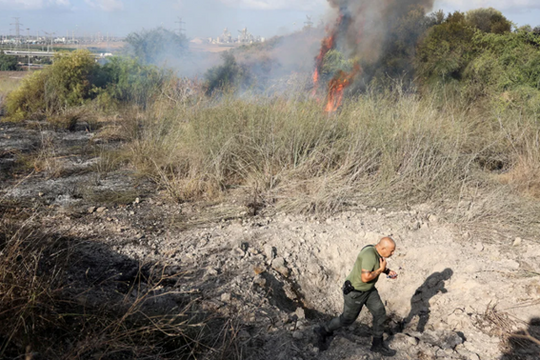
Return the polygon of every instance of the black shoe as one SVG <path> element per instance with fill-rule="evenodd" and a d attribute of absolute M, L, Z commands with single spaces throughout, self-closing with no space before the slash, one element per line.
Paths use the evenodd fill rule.
<path fill-rule="evenodd" d="M 373 352 L 375 352 L 379 353 L 384 356 L 392 357 L 392 356 L 396 355 L 396 351 L 392 349 L 385 344 L 383 340 L 383 337 L 374 337 L 373 340 L 372 346 L 370 350 Z"/>
<path fill-rule="evenodd" d="M 315 345 L 319 350 L 320 351 L 324 351 L 328 349 L 329 345 L 327 341 L 333 334 L 332 332 L 328 332 L 324 326 L 319 326 L 313 329 L 316 336 L 316 341 Z"/>

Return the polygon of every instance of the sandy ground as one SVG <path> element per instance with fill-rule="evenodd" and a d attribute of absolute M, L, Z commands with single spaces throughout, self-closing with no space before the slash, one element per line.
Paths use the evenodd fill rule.
<path fill-rule="evenodd" d="M 75 132 L 55 132 L 35 126 L 30 129 L 10 124 L 0 124 L 0 198 L 21 201 L 44 211 L 39 218 L 42 226 L 87 239 L 92 261 L 87 264 L 89 274 L 98 263 L 120 272 L 110 257 L 100 255 L 104 249 L 113 254 L 141 263 L 161 262 L 174 272 L 189 272 L 194 274 L 190 279 L 164 288 L 196 292 L 201 308 L 235 318 L 244 325 L 239 338 L 254 344 L 246 358 L 263 359 L 381 359 L 369 351 L 371 315 L 364 309 L 355 325 L 336 333 L 326 351 L 321 352 L 314 345 L 313 327 L 339 314 L 342 307 L 341 285 L 361 248 L 387 235 L 394 236 L 398 249 L 389 262 L 389 267 L 396 270 L 400 276 L 395 280 L 381 278 L 377 286 L 387 309 L 388 319 L 385 338 L 398 352 L 394 359 L 540 359 L 540 348 L 531 342 L 516 342 L 507 339 L 527 329 L 538 337 L 540 310 L 540 238 L 523 236 L 495 225 L 466 228 L 440 219 L 436 210 L 427 203 L 404 210 L 358 206 L 342 213 L 326 216 L 275 213 L 274 209 L 268 207 L 253 217 L 241 200 L 230 200 L 224 203 L 177 204 L 169 202 L 150 184 L 136 177 L 128 167 L 96 175 L 100 152 L 89 150 L 105 146 L 113 147 L 121 144 L 105 143 L 84 127 Z M 43 139 L 56 150 L 56 176 L 44 170 L 27 175 L 16 171 L 17 158 L 43 147 Z M 107 202 L 98 194 L 129 193 L 133 198 L 120 204 Z"/>

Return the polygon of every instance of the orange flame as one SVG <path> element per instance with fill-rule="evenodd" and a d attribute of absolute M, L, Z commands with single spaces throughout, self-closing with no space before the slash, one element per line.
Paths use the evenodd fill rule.
<path fill-rule="evenodd" d="M 328 89 L 328 95 L 327 104 L 324 110 L 329 113 L 334 112 L 341 106 L 343 99 L 345 89 L 352 83 L 354 79 L 361 71 L 360 65 L 356 64 L 351 72 L 348 74 L 340 70 L 333 79 L 329 82 Z"/>

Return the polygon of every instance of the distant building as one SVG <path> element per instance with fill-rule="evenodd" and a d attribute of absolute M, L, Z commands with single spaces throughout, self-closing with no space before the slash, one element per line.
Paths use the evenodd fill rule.
<path fill-rule="evenodd" d="M 233 38 L 233 37 L 228 28 L 224 28 L 223 34 L 216 38 L 209 38 L 207 42 L 214 44 L 249 44 L 254 43 L 263 42 L 266 40 L 259 36 L 255 36 L 248 32 L 247 28 L 240 30 L 237 39 Z"/>

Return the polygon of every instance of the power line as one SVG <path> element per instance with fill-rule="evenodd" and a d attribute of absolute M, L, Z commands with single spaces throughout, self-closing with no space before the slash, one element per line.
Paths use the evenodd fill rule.
<path fill-rule="evenodd" d="M 183 22 L 181 17 L 178 17 L 178 21 L 174 22 L 177 24 L 179 24 L 179 27 L 178 32 L 180 36 L 186 35 L 185 34 L 185 30 L 183 26 L 184 24 L 185 26 L 185 22 Z"/>
<path fill-rule="evenodd" d="M 23 24 L 19 22 L 20 17 L 13 17 L 14 20 L 15 18 L 15 23 L 11 23 L 10 25 L 14 25 L 15 26 L 16 40 L 16 44 L 20 43 L 20 28 Z"/>

